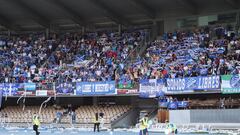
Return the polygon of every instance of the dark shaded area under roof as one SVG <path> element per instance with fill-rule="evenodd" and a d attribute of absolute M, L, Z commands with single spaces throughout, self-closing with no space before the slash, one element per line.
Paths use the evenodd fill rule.
<path fill-rule="evenodd" d="M 240 0 L 0 0 L 0 24 L 2 27 L 2 29 L 18 30 L 31 29 L 44 29 L 48 28 L 57 27 L 63 29 L 73 28 L 90 27 L 108 27 L 117 26 L 120 24 L 126 27 L 131 26 L 129 27 L 139 24 L 148 24 L 154 20 L 163 20 L 169 17 L 175 17 L 188 16 L 212 14 L 220 12 L 225 12 L 229 11 L 238 10 L 240 6 Z"/>

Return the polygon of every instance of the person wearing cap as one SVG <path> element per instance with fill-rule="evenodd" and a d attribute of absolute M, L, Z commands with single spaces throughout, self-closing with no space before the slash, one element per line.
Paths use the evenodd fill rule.
<path fill-rule="evenodd" d="M 39 135 L 41 133 L 38 131 L 39 125 L 40 127 L 40 122 L 39 117 L 40 116 L 36 115 L 36 112 L 33 117 L 33 129 L 36 133 L 36 135 Z"/>
<path fill-rule="evenodd" d="M 140 121 L 140 135 L 148 135 L 148 115 L 145 115 Z"/>

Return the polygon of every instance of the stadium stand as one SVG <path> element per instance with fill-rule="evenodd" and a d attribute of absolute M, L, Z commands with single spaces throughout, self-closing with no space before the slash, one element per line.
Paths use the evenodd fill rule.
<path fill-rule="evenodd" d="M 133 49 L 140 44 L 143 39 L 144 33 L 143 31 L 137 31 L 135 32 L 127 32 L 120 35 L 113 33 L 97 35 L 97 33 L 93 33 L 82 36 L 77 36 L 73 34 L 68 34 L 64 35 L 59 38 L 53 38 L 47 39 L 43 36 L 36 36 L 19 37 L 11 39 L 4 39 L 2 43 L 0 52 L 2 65 L 0 69 L 1 73 L 1 82 L 9 83 L 10 82 L 14 83 L 33 82 L 60 82 L 93 81 L 98 81 L 115 80 L 115 72 L 118 67 L 123 65 L 130 53 L 133 53 Z"/>
<path fill-rule="evenodd" d="M 149 44 L 144 57 L 140 58 L 127 69 L 126 68 L 128 75 L 132 80 L 147 79 L 174 78 L 204 76 L 216 75 L 235 74 L 239 74 L 239 54 L 238 52 L 240 44 L 239 38 L 230 33 L 227 29 L 221 27 L 221 31 L 217 28 L 213 31 L 204 31 L 204 29 L 197 29 L 193 31 L 188 32 L 180 31 L 173 33 L 165 33 L 161 39 L 153 41 Z M 210 33 L 214 33 L 215 31 L 218 38 L 213 37 L 209 37 Z"/>
<path fill-rule="evenodd" d="M 87 35 L 81 36 L 71 34 L 67 34 L 55 39 L 48 40 L 43 36 L 39 36 L 19 37 L 14 40 L 13 39 L 5 41 L 1 48 L 0 55 L 1 53 L 1 82 L 13 82 L 17 83 L 30 82 L 56 82 L 60 83 L 67 82 L 92 81 L 100 81 L 115 80 L 122 83 L 132 84 L 132 81 L 136 82 L 140 79 L 152 79 L 167 78 L 188 77 L 213 75 L 234 74 L 239 74 L 239 51 L 240 43 L 239 39 L 226 28 L 221 27 L 211 31 L 207 31 L 208 29 L 199 28 L 194 31 L 187 31 L 189 32 L 180 31 L 173 33 L 165 33 L 160 40 L 156 40 L 148 44 L 144 57 L 137 57 L 133 62 L 127 59 L 130 54 L 133 54 L 134 48 L 140 44 L 146 34 L 142 31 L 123 33 L 121 36 L 115 33 L 103 34 L 92 33 Z M 210 37 L 210 33 L 216 33 L 216 37 Z"/>
<path fill-rule="evenodd" d="M 240 120 L 237 115 L 240 111 L 240 35 L 240 0 L 218 0 L 206 1 L 189 0 L 163 1 L 153 0 L 146 1 L 142 0 L 111 1 L 103 0 L 71 0 L 67 1 L 61 0 L 9 0 L 0 0 L 0 113 L 0 133 L 28 134 L 32 133 L 32 126 L 38 135 L 38 126 L 41 133 L 60 134 L 78 133 L 91 135 L 90 131 L 95 133 L 95 126 L 100 126 L 101 134 L 136 134 L 148 131 L 152 134 L 171 133 L 206 133 L 210 134 L 220 132 L 212 128 L 220 124 L 225 128 L 230 124 L 240 135 Z"/>
<path fill-rule="evenodd" d="M 77 118 L 76 121 L 77 124 L 88 124 L 93 123 L 94 115 L 97 111 L 99 113 L 101 112 L 104 114 L 103 119 L 104 119 L 104 123 L 109 124 L 113 121 L 115 120 L 131 109 L 131 106 L 115 105 L 113 106 L 106 107 L 94 106 L 80 106 L 75 110 Z M 39 106 L 27 106 L 23 111 L 23 108 L 19 106 L 11 106 L 4 108 L 1 112 L 2 116 L 1 118 L 1 122 L 16 123 L 30 123 L 32 122 L 32 118 L 34 113 L 38 114 L 39 112 Z M 62 108 L 57 110 L 54 107 L 50 106 L 49 107 L 42 109 L 41 113 L 40 114 L 41 122 L 47 124 L 53 123 L 53 122 L 56 117 L 56 113 L 58 112 L 62 112 L 62 113 L 66 110 Z M 71 123 L 71 115 L 67 114 L 62 117 L 62 118 L 60 123 L 64 124 L 68 124 Z M 7 117 L 4 116 L 7 114 Z"/>

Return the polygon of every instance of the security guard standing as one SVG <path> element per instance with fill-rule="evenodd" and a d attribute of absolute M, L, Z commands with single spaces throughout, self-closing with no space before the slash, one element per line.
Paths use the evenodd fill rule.
<path fill-rule="evenodd" d="M 148 115 L 145 115 L 140 121 L 140 135 L 148 135 Z"/>
<path fill-rule="evenodd" d="M 100 124 L 98 113 L 95 113 L 94 124 L 94 133 L 96 131 L 96 127 L 98 132 L 99 132 L 99 128 Z"/>
<path fill-rule="evenodd" d="M 39 117 L 35 114 L 34 113 L 33 120 L 33 129 L 36 133 L 36 135 L 39 135 L 41 133 L 38 131 L 39 125 L 40 127 L 40 122 Z"/>

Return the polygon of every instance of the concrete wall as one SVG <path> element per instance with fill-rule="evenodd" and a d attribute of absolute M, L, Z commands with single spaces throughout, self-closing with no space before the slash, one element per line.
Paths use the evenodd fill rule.
<path fill-rule="evenodd" d="M 190 110 L 180 110 L 176 111 L 169 111 L 169 121 L 173 123 L 190 123 Z"/>
<path fill-rule="evenodd" d="M 240 123 L 240 119 L 239 115 L 240 113 L 240 109 L 227 109 L 223 110 L 218 109 L 214 110 L 191 110 L 190 116 L 191 114 L 190 120 L 191 118 L 191 123 Z"/>
<path fill-rule="evenodd" d="M 209 109 L 207 110 L 170 110 L 169 113 L 169 118 L 170 122 L 177 123 L 240 123 L 240 119 L 239 115 L 240 113 L 240 109 Z"/>

